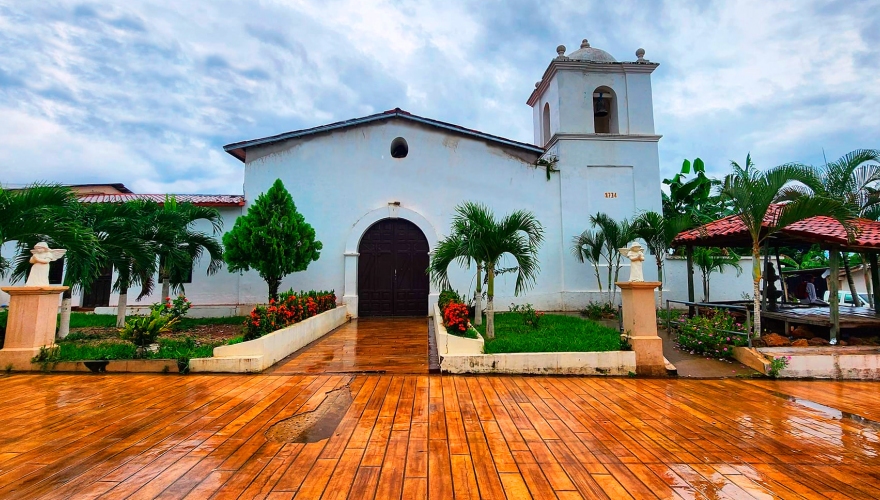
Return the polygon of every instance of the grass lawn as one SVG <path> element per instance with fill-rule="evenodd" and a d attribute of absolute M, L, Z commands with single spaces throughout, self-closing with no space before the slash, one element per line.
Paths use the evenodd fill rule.
<path fill-rule="evenodd" d="M 115 328 L 116 324 L 116 315 L 102 315 L 86 313 L 71 312 L 70 329 L 83 328 Z M 241 325 L 244 321 L 245 317 L 233 316 L 235 317 L 199 318 L 192 318 L 184 317 L 179 321 L 177 330 L 187 330 L 197 326 L 208 325 Z"/>
<path fill-rule="evenodd" d="M 571 316 L 545 314 L 541 320 L 540 327 L 536 329 L 524 324 L 521 315 L 514 313 L 495 313 L 495 340 L 486 340 L 484 349 L 486 354 L 530 352 L 592 352 L 621 350 L 620 334 L 617 330 L 603 326 L 593 321 Z M 485 339 L 485 319 L 483 324 L 475 327 Z"/>
<path fill-rule="evenodd" d="M 134 344 L 120 340 L 105 340 L 94 343 L 82 340 L 69 341 L 65 339 L 57 342 L 60 348 L 58 361 L 135 359 L 136 348 Z M 190 339 L 158 338 L 159 348 L 157 352 L 147 352 L 146 359 L 202 358 L 212 356 L 214 347 L 225 344 L 222 341 L 214 344 L 202 344 Z"/>

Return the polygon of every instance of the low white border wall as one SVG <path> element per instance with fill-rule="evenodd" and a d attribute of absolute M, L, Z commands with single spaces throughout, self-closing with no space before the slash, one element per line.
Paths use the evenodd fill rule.
<path fill-rule="evenodd" d="M 769 360 L 779 356 L 790 356 L 789 365 L 778 373 L 778 378 L 812 378 L 846 380 L 880 380 L 880 354 L 875 347 L 860 346 L 856 347 L 838 347 L 840 353 L 828 353 L 829 347 L 799 347 L 761 348 L 757 349 Z"/>
<path fill-rule="evenodd" d="M 491 373 L 524 374 L 589 375 L 626 375 L 636 372 L 636 356 L 634 351 L 578 352 L 532 353 L 482 354 L 484 343 L 482 336 L 477 340 L 454 336 L 447 333 L 443 323 L 439 308 L 435 305 L 435 338 L 437 345 L 441 371 L 455 374 L 470 373 L 484 374 Z"/>
<path fill-rule="evenodd" d="M 347 309 L 343 305 L 253 340 L 231 345 L 219 346 L 214 349 L 212 358 L 198 358 L 190 360 L 190 372 L 225 372 L 229 373 L 260 372 L 345 323 L 347 319 Z"/>
<path fill-rule="evenodd" d="M 436 303 L 433 307 L 434 312 L 435 338 L 439 356 L 451 355 L 478 355 L 483 354 L 484 340 L 478 332 L 478 339 L 472 339 L 449 334 L 443 324 L 442 316 L 439 307 Z"/>

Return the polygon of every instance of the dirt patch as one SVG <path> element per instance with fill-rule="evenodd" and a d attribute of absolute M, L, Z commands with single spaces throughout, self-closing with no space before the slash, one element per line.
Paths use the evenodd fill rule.
<path fill-rule="evenodd" d="M 267 430 L 265 434 L 266 438 L 273 441 L 292 443 L 310 443 L 317 442 L 330 437 L 336 429 L 352 403 L 352 398 L 349 386 L 351 379 L 347 384 L 342 387 L 327 392 L 324 399 L 315 410 L 302 413 L 276 423 Z"/>
<path fill-rule="evenodd" d="M 161 338 L 182 339 L 188 337 L 193 339 L 199 344 L 217 344 L 224 343 L 230 339 L 241 334 L 242 330 L 242 326 L 238 324 L 217 324 L 215 325 L 198 325 L 186 329 L 176 330 L 162 335 Z M 89 336 L 90 340 L 94 340 L 98 341 L 119 339 L 119 329 L 114 327 L 84 327 L 82 328 L 72 328 L 71 333 L 80 333 Z"/>

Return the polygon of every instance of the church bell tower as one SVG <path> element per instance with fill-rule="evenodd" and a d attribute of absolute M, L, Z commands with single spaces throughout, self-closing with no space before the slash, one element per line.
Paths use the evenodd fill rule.
<path fill-rule="evenodd" d="M 534 143 L 546 149 L 545 158 L 556 158 L 560 187 L 564 237 L 571 238 L 590 228 L 589 217 L 601 212 L 617 220 L 630 219 L 644 211 L 662 211 L 659 166 L 658 143 L 661 137 L 655 133 L 652 96 L 651 75 L 659 65 L 645 58 L 645 49 L 635 50 L 636 61 L 620 62 L 607 52 L 594 47 L 584 38 L 579 49 L 566 54 L 566 47 L 561 44 L 527 102 L 533 109 Z M 569 282 L 573 273 L 566 273 L 566 289 L 573 290 Z M 591 288 L 585 283 L 576 285 L 582 290 Z"/>

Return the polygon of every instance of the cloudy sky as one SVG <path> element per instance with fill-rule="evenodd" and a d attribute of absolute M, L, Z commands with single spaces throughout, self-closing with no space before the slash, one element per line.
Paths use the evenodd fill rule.
<path fill-rule="evenodd" d="M 241 193 L 243 166 L 222 150 L 222 145 L 400 107 L 414 113 L 526 142 L 532 141 L 531 110 L 524 102 L 561 43 L 574 51 L 583 37 L 621 60 L 633 60 L 636 48 L 645 47 L 648 59 L 661 63 L 653 77 L 656 130 L 665 137 L 660 142 L 662 175 L 673 175 L 684 158 L 702 157 L 714 174 L 724 174 L 731 159 L 742 161 L 748 151 L 760 167 L 791 161 L 822 163 L 823 150 L 830 160 L 856 148 L 880 148 L 880 80 L 876 67 L 880 54 L 880 10 L 874 1 L 667 1 L 427 0 L 153 1 L 99 2 L 0 0 L 0 183 L 12 185 L 44 180 L 72 183 L 122 182 L 138 192 Z"/>

